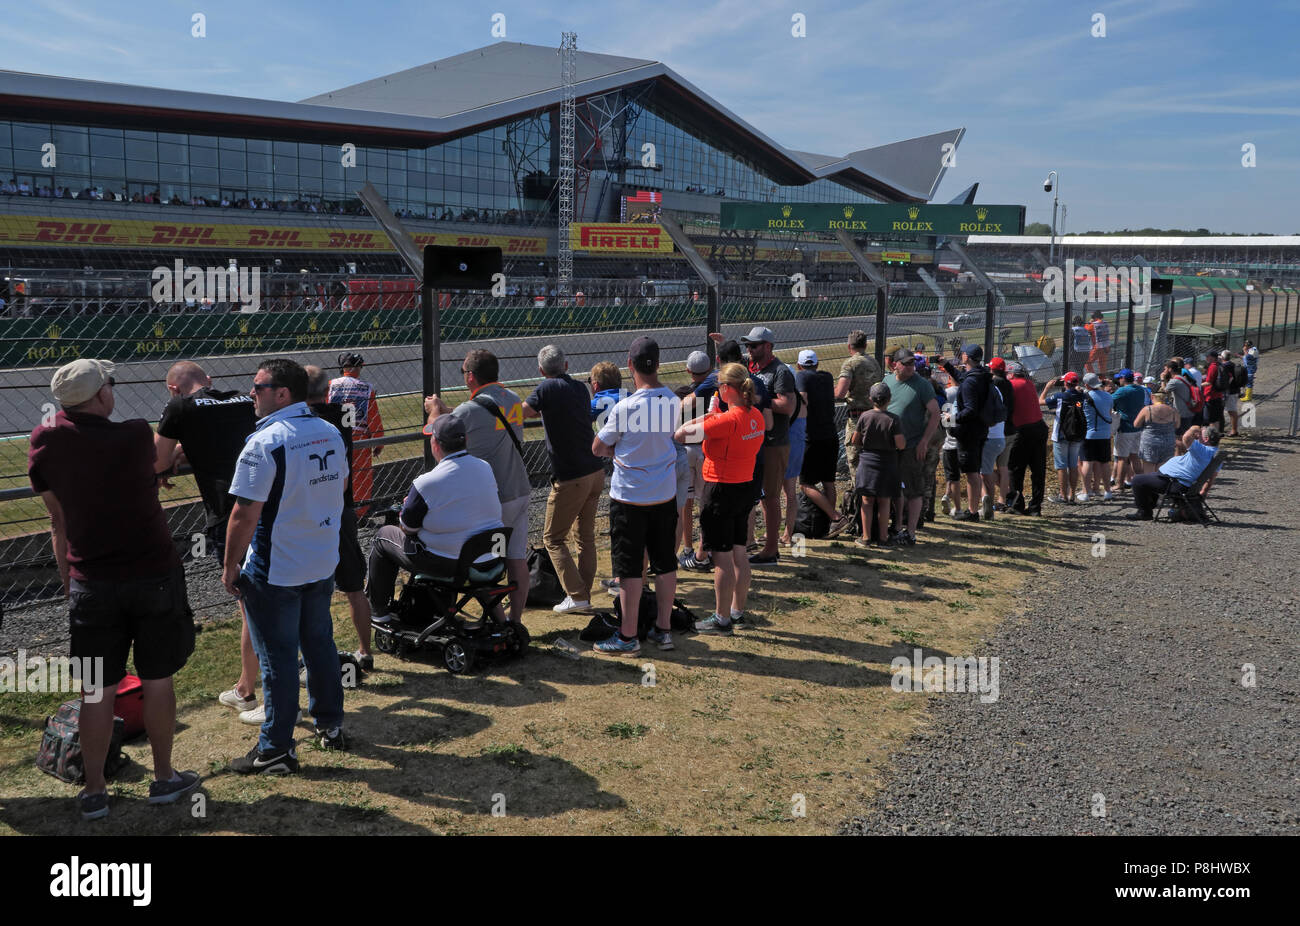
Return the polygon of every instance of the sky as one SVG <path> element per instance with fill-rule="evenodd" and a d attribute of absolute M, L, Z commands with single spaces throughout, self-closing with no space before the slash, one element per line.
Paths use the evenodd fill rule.
<path fill-rule="evenodd" d="M 814 3 L 803 0 L 654 0 L 605 0 L 595 3 L 356 0 L 133 0 L 31 0 L 7 7 L 0 69 L 279 100 L 292 101 L 490 44 L 495 13 L 504 14 L 505 40 L 557 46 L 561 31 L 577 31 L 579 49 L 661 61 L 769 136 L 791 148 L 833 155 L 962 126 L 968 130 L 934 201 L 944 202 L 979 180 L 978 202 L 1027 205 L 1027 222 L 1051 222 L 1052 196 L 1042 189 L 1048 170 L 1057 170 L 1067 232 L 1146 227 L 1208 228 L 1217 232 L 1300 234 L 1300 0 L 1223 3 L 1168 0 L 973 2 L 881 0 L 859 3 Z M 192 36 L 193 14 L 205 16 L 206 37 Z M 793 36 L 795 14 L 803 15 L 805 36 Z"/>

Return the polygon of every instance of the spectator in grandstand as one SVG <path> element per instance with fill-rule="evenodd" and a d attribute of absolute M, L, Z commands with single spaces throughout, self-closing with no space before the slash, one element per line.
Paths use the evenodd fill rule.
<path fill-rule="evenodd" d="M 21 196 L 32 196 L 32 190 L 30 184 L 24 179 L 18 182 L 18 194 Z"/>
<path fill-rule="evenodd" d="M 1220 360 L 1218 350 L 1209 350 L 1206 355 L 1206 369 L 1201 385 L 1202 395 L 1205 403 L 1204 423 L 1217 425 L 1221 433 L 1224 428 L 1225 390 L 1226 384 L 1224 375 L 1225 369 Z"/>
<path fill-rule="evenodd" d="M 349 351 L 340 354 L 337 359 L 341 375 L 331 380 L 329 385 L 328 402 L 341 404 L 350 414 L 347 420 L 353 431 L 353 438 L 357 441 L 384 437 L 384 430 L 375 387 L 371 383 L 360 379 L 365 361 L 359 353 Z M 382 444 L 371 447 L 354 447 L 352 489 L 358 518 L 365 517 L 369 509 L 368 503 L 373 493 L 374 479 L 372 458 L 378 458 L 384 450 Z"/>
<path fill-rule="evenodd" d="M 1135 383 L 1135 374 L 1130 368 L 1119 370 L 1116 379 L 1120 386 L 1113 392 L 1113 410 L 1112 419 L 1118 418 L 1118 428 L 1114 429 L 1114 451 L 1118 466 L 1111 484 L 1119 489 L 1131 487 L 1132 477 L 1142 472 L 1142 465 L 1140 452 L 1143 427 L 1137 424 L 1137 417 L 1146 406 L 1147 393 Z"/>
<path fill-rule="evenodd" d="M 506 558 L 509 580 L 517 587 L 510 595 L 509 620 L 521 624 L 529 587 L 527 560 L 528 540 L 528 508 L 531 486 L 523 456 L 523 403 L 519 396 L 499 383 L 499 361 L 492 352 L 483 349 L 469 350 L 462 365 L 462 374 L 471 397 L 453 410 L 436 394 L 425 399 L 425 408 L 431 422 L 444 414 L 454 414 L 465 423 L 469 453 L 489 463 L 495 476 L 504 525 L 512 529 Z"/>
<path fill-rule="evenodd" d="M 552 609 L 558 613 L 588 610 L 597 566 L 595 527 L 598 505 L 605 483 L 604 464 L 591 451 L 592 426 L 589 413 L 591 397 L 586 387 L 569 376 L 567 358 L 557 346 L 547 344 L 538 352 L 538 370 L 544 378 L 525 401 L 522 410 L 523 418 L 542 417 L 552 472 L 551 489 L 547 500 L 543 538 L 545 546 L 566 593 L 566 598 Z M 568 544 L 570 535 L 576 536 L 578 555 L 576 564 Z"/>
<path fill-rule="evenodd" d="M 1180 420 L 1178 413 L 1172 404 L 1170 394 L 1165 392 L 1153 393 L 1153 404 L 1141 409 L 1134 419 L 1134 426 L 1140 430 L 1139 454 L 1144 465 L 1142 471 L 1153 472 L 1174 454 Z"/>
<path fill-rule="evenodd" d="M 893 370 L 883 381 L 891 397 L 886 411 L 899 420 L 904 441 L 898 460 L 900 487 L 895 502 L 897 529 L 896 541 L 902 545 L 913 546 L 924 502 L 924 464 L 931 440 L 939 425 L 939 408 L 933 387 L 929 381 L 917 375 L 915 354 L 904 346 L 892 353 Z"/>
<path fill-rule="evenodd" d="M 1239 437 L 1240 406 L 1241 393 L 1248 379 L 1243 360 L 1234 360 L 1231 351 L 1225 349 L 1220 354 L 1219 360 L 1221 371 L 1221 379 L 1224 385 L 1224 413 L 1231 424 L 1231 431 L 1224 436 Z"/>
<path fill-rule="evenodd" d="M 616 364 L 603 360 L 592 366 L 589 375 L 589 383 L 592 394 L 590 402 L 590 414 L 592 422 L 597 422 L 598 428 L 605 420 L 600 416 L 628 394 L 623 391 L 621 372 Z"/>
<path fill-rule="evenodd" d="M 201 366 L 191 361 L 180 361 L 169 367 L 165 382 L 170 397 L 162 413 L 154 440 L 156 451 L 155 471 L 161 475 L 173 471 L 184 461 L 191 465 L 205 513 L 205 546 L 223 563 L 228 519 L 235 500 L 229 493 L 237 459 L 257 423 L 253 397 L 243 392 L 213 389 L 211 380 Z M 245 617 L 241 632 L 241 675 L 235 686 L 219 695 L 220 702 L 242 713 L 259 707 L 255 695 L 258 667 Z"/>
<path fill-rule="evenodd" d="M 830 518 L 830 536 L 836 536 L 850 525 L 851 519 L 836 509 L 836 483 L 840 446 L 840 437 L 835 425 L 835 382 L 830 373 L 819 369 L 819 358 L 814 350 L 804 349 L 797 357 L 796 387 L 807 399 L 806 445 L 799 480 L 804 494 Z"/>
<path fill-rule="evenodd" d="M 774 353 L 774 336 L 770 329 L 757 325 L 741 341 L 748 349 L 750 357 L 750 371 L 763 382 L 770 400 L 773 422 L 765 437 L 763 452 L 763 509 L 766 528 L 763 549 L 751 558 L 751 565 L 770 565 L 778 562 L 784 476 L 790 457 L 789 423 L 799 409 L 794 373 Z"/>
<path fill-rule="evenodd" d="M 1248 377 L 1248 382 L 1243 394 L 1244 401 L 1250 401 L 1253 396 L 1253 389 L 1258 368 L 1259 352 L 1250 340 L 1245 340 L 1242 350 L 1242 357 Z"/>
<path fill-rule="evenodd" d="M 366 590 L 376 623 L 383 624 L 393 619 L 386 612 L 395 588 L 399 568 L 449 579 L 454 576 L 462 549 L 469 538 L 489 530 L 504 527 L 496 483 L 491 465 L 467 451 L 468 433 L 463 417 L 447 413 L 432 420 L 423 430 L 429 439 L 436 466 L 416 477 L 402 505 L 397 525 L 385 525 L 376 532 L 368 558 Z M 490 551 L 478 558 L 481 563 L 498 557 Z"/>
<path fill-rule="evenodd" d="M 1083 481 L 1083 489 L 1075 499 L 1080 502 L 1087 502 L 1101 495 L 1104 501 L 1113 500 L 1110 484 L 1112 451 L 1111 446 L 1111 432 L 1113 421 L 1113 397 L 1102 388 L 1101 380 L 1096 373 L 1088 373 L 1083 376 L 1084 394 L 1084 411 L 1087 427 L 1081 453 L 1081 466 Z"/>
<path fill-rule="evenodd" d="M 1157 500 L 1175 481 L 1190 489 L 1197 481 L 1216 455 L 1222 432 L 1215 424 L 1204 427 L 1196 426 L 1185 433 L 1187 448 L 1185 452 L 1166 461 L 1155 472 L 1138 475 L 1133 481 L 1134 503 L 1137 510 L 1127 517 L 1132 520 L 1151 520 Z M 1212 476 L 1202 488 L 1201 495 L 1207 494 L 1215 481 Z"/>
<path fill-rule="evenodd" d="M 200 778 L 194 771 L 176 772 L 170 764 L 176 713 L 172 676 L 185 665 L 194 647 L 194 631 L 182 567 L 157 495 L 154 442 L 147 422 L 135 419 L 119 423 L 108 420 L 114 409 L 114 364 L 83 358 L 58 368 L 51 381 L 51 393 L 61 407 L 50 424 L 40 424 L 30 435 L 27 471 L 34 491 L 41 496 L 49 515 L 52 548 L 65 596 L 69 598 L 70 654 L 74 659 L 102 659 L 102 671 L 84 677 L 79 729 L 86 786 L 76 797 L 83 819 L 100 819 L 109 813 L 104 767 L 113 731 L 116 688 L 126 672 L 126 659 L 133 647 L 133 665 L 144 684 L 145 726 L 152 750 L 154 778 L 149 787 L 149 803 L 171 803 L 197 788 Z"/>
<path fill-rule="evenodd" d="M 1174 357 L 1167 361 L 1161 373 L 1162 391 L 1168 396 L 1178 417 L 1177 433 L 1180 437 L 1183 432 L 1194 424 L 1198 414 L 1192 411 L 1194 398 L 1193 391 L 1197 389 L 1196 385 L 1188 379 L 1181 358 Z"/>
<path fill-rule="evenodd" d="M 1004 411 L 1002 425 L 1003 444 L 994 458 L 993 483 L 1002 501 L 995 501 L 992 506 L 993 511 L 1007 511 L 1010 506 L 1010 471 L 1009 462 L 1017 440 L 1017 431 L 1014 421 L 1016 394 L 1007 374 L 1007 365 L 1003 357 L 993 357 L 989 363 L 993 386 L 999 391 Z M 990 442 L 996 437 L 997 425 L 990 427 Z M 984 506 L 988 507 L 988 501 L 983 501 Z M 986 455 L 990 449 L 986 446 Z"/>
<path fill-rule="evenodd" d="M 614 406 L 593 441 L 592 452 L 598 456 L 614 457 L 614 471 L 610 486 L 610 526 L 612 570 L 619 582 L 622 626 L 606 640 L 593 644 L 596 652 L 611 655 L 638 655 L 640 650 L 637 634 L 644 557 L 649 556 L 649 572 L 655 576 L 657 616 L 649 637 L 662 649 L 673 649 L 670 618 L 677 583 L 675 549 L 677 534 L 675 430 L 678 412 L 678 397 L 658 381 L 660 346 L 650 337 L 638 337 L 630 347 L 627 365 L 637 390 Z"/>
<path fill-rule="evenodd" d="M 1085 324 L 1083 316 L 1075 315 L 1072 320 L 1071 328 L 1072 338 L 1071 348 L 1072 352 L 1072 366 L 1081 367 L 1087 372 L 1087 365 L 1092 349 L 1092 336 Z M 1084 358 L 1082 361 L 1074 358 Z"/>
<path fill-rule="evenodd" d="M 749 514 L 756 502 L 752 486 L 753 463 L 761 450 L 765 432 L 763 415 L 756 409 L 753 383 L 744 367 L 734 362 L 724 365 L 718 373 L 718 395 L 712 398 L 710 411 L 683 424 L 674 435 L 675 441 L 691 443 L 699 440 L 704 456 L 704 485 L 700 498 L 701 543 L 707 549 L 714 567 L 715 609 L 712 615 L 694 625 L 700 633 L 731 635 L 734 623 L 742 621 L 752 573 L 746 548 Z M 729 405 L 725 413 L 719 407 L 724 400 Z"/>
<path fill-rule="evenodd" d="M 806 431 L 808 410 L 807 397 L 798 387 L 798 378 L 793 368 L 785 365 L 794 378 L 795 410 L 790 418 L 789 427 L 790 453 L 782 484 L 782 491 L 785 501 L 785 522 L 780 543 L 790 547 L 793 543 L 794 524 L 797 517 L 797 485 L 806 450 Z"/>
<path fill-rule="evenodd" d="M 321 749 L 345 749 L 342 682 L 330 611 L 334 572 L 338 564 L 339 526 L 343 511 L 347 469 L 343 440 L 336 428 L 313 414 L 307 406 L 308 378 L 302 367 L 292 360 L 279 358 L 261 362 L 252 383 L 259 423 L 239 456 L 230 490 L 236 497 L 228 528 L 223 584 L 231 594 L 242 599 L 262 672 L 265 720 L 257 743 L 247 755 L 231 760 L 230 769 L 240 774 L 290 774 L 298 770 L 293 731 L 298 711 L 298 651 L 306 664 L 310 709 Z"/>
<path fill-rule="evenodd" d="M 1079 375 L 1071 370 L 1059 378 L 1053 378 L 1045 384 L 1039 398 L 1041 405 L 1055 413 L 1052 434 L 1054 463 L 1059 483 L 1059 494 L 1051 501 L 1061 504 L 1075 504 L 1075 492 L 1081 485 L 1079 468 L 1084 438 L 1087 431 L 1087 421 L 1084 411 L 1084 395 L 1078 388 Z M 1058 381 L 1062 386 L 1061 391 L 1051 392 Z"/>
<path fill-rule="evenodd" d="M 1010 473 L 1010 495 L 1006 502 L 1011 510 L 1019 514 L 1040 515 L 1045 491 L 1046 451 L 1049 433 L 1043 418 L 1037 391 L 1031 378 L 1020 363 L 1014 362 L 1008 365 L 1009 380 L 1016 396 L 1010 419 L 1016 430 L 1016 441 L 1008 461 Z M 1030 472 L 1031 496 L 1027 502 L 1023 492 L 1026 469 Z"/>
<path fill-rule="evenodd" d="M 852 442 L 859 448 L 858 466 L 855 475 L 855 489 L 860 495 L 861 536 L 856 543 L 862 546 L 871 545 L 873 536 L 873 509 L 878 523 L 874 526 L 883 545 L 894 545 L 901 542 L 888 534 L 889 516 L 893 501 L 900 488 L 898 459 L 905 446 L 905 438 L 899 417 L 886 411 L 892 399 L 890 387 L 883 382 L 871 386 L 870 397 L 874 407 L 858 417 Z"/>
<path fill-rule="evenodd" d="M 16 177 L 11 177 L 10 180 L 0 184 L 0 194 L 9 195 L 17 195 L 18 191 Z"/>
<path fill-rule="evenodd" d="M 967 475 L 967 511 L 957 516 L 957 520 L 978 522 L 981 498 L 986 488 L 982 477 L 986 468 L 991 478 L 996 455 L 986 461 L 984 451 L 990 427 L 982 422 L 982 408 L 989 399 L 989 390 L 993 388 L 991 375 L 982 362 L 983 348 L 971 342 L 962 348 L 962 368 L 945 361 L 944 370 L 958 383 L 957 406 L 955 424 L 958 446 L 958 460 L 961 472 Z M 992 517 L 992 506 L 990 502 L 985 511 L 985 517 Z"/>
<path fill-rule="evenodd" d="M 877 361 L 866 353 L 867 337 L 865 331 L 856 330 L 849 332 L 847 345 L 849 356 L 842 364 L 837 380 L 834 396 L 837 401 L 846 401 L 848 413 L 845 435 L 846 460 L 851 473 L 856 471 L 858 450 L 851 440 L 858 416 L 873 407 L 869 397 L 871 386 L 881 381 L 882 372 Z"/>
<path fill-rule="evenodd" d="M 362 671 L 373 670 L 373 655 L 371 651 L 371 609 L 364 591 L 367 564 L 358 539 L 358 523 L 352 491 L 352 430 L 346 408 L 341 404 L 328 402 L 330 378 L 319 366 L 309 365 L 304 368 L 308 377 L 308 404 L 313 413 L 335 426 L 343 440 L 349 472 L 345 487 L 344 506 L 340 521 L 339 560 L 334 576 L 336 589 L 343 592 L 348 602 L 351 620 L 358 638 L 359 648 L 353 655 Z"/>

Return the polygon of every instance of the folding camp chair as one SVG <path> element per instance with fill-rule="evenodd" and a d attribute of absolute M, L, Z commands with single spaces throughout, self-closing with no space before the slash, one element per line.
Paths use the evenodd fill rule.
<path fill-rule="evenodd" d="M 1207 482 L 1217 474 L 1226 460 L 1225 454 L 1219 453 L 1209 464 L 1191 487 L 1187 487 L 1176 481 L 1171 481 L 1169 486 L 1158 498 L 1153 520 L 1160 521 L 1162 512 L 1169 508 L 1169 520 L 1174 520 L 1172 516 L 1174 511 L 1181 512 L 1182 520 L 1201 524 L 1208 527 L 1211 522 L 1221 523 L 1220 519 L 1209 504 L 1201 491 Z"/>

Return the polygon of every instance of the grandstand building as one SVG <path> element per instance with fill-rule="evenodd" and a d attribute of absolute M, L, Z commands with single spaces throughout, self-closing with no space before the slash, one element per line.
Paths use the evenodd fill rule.
<path fill-rule="evenodd" d="M 177 254 L 206 252 L 205 262 L 258 263 L 273 271 L 404 273 L 385 235 L 362 210 L 355 193 L 370 182 L 421 243 L 500 244 L 515 275 L 549 276 L 556 247 L 556 181 L 559 171 L 560 64 L 555 48 L 503 42 L 291 103 L 0 71 L 0 267 L 141 271 Z M 944 146 L 960 144 L 962 128 L 835 156 L 785 148 L 659 61 L 578 52 L 575 220 L 582 223 L 647 222 L 646 234 L 632 237 L 582 233 L 576 275 L 584 275 L 583 259 L 603 258 L 602 275 L 665 276 L 646 262 L 672 256 L 672 243 L 653 224 L 656 211 L 672 214 L 691 230 L 708 236 L 722 201 L 926 202 L 945 174 Z"/>

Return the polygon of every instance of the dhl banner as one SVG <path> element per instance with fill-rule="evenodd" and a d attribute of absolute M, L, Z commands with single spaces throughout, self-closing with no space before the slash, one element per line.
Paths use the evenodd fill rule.
<path fill-rule="evenodd" d="M 660 226 L 651 224 L 587 223 L 572 223 L 570 227 L 570 242 L 573 250 L 607 254 L 624 254 L 645 253 L 670 254 L 674 247 L 672 239 Z"/>
<path fill-rule="evenodd" d="M 139 220 L 108 219 L 84 221 L 23 216 L 0 216 L 0 246 L 34 246 L 212 248 L 290 252 L 390 252 L 394 250 L 387 236 L 379 230 L 355 230 L 300 226 L 181 222 L 173 223 Z M 429 244 L 460 246 L 499 246 L 506 255 L 546 255 L 548 239 L 541 236 L 478 235 L 446 232 L 417 232 L 412 235 L 419 247 Z"/>
<path fill-rule="evenodd" d="M 791 249 L 756 247 L 753 251 L 753 261 L 794 261 L 799 259 L 799 254 Z M 722 258 L 737 260 L 742 257 L 741 249 L 732 245 L 719 246 L 715 248 L 709 245 L 699 245 L 696 249 L 701 255 L 707 258 L 713 255 Z"/>

